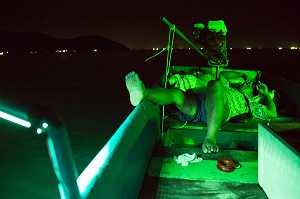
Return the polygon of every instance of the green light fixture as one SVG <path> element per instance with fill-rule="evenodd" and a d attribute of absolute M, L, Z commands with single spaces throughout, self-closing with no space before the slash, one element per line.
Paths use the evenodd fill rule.
<path fill-rule="evenodd" d="M 27 128 L 30 128 L 31 127 L 31 123 L 30 122 L 19 118 L 14 116 L 1 111 L 0 112 L 0 117 L 11 122 L 18 124 Z"/>

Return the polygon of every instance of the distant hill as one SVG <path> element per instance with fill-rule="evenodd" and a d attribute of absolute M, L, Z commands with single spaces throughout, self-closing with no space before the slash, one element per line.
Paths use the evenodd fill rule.
<path fill-rule="evenodd" d="M 32 32 L 22 32 L 4 31 L 0 31 L 0 51 L 19 52 L 37 51 L 42 52 L 53 51 L 61 49 L 64 49 L 80 51 L 91 51 L 95 49 L 100 50 L 130 50 L 126 46 L 103 37 L 99 36 L 83 36 L 71 39 L 58 39 L 47 35 L 42 33 Z"/>

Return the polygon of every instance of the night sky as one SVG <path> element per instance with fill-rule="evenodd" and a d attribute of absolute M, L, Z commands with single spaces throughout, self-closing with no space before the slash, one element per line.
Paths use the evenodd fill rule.
<path fill-rule="evenodd" d="M 227 3 L 230 1 L 209 1 L 201 0 L 179 1 L 166 1 L 162 0 L 158 1 L 152 0 L 147 1 L 141 0 L 124 1 L 111 0 L 105 1 L 97 0 L 68 0 L 64 1 L 52 0 L 27 0 L 20 1 L 8 0 L 0 3 L 0 30 L 28 31 L 41 32 L 60 39 L 72 38 L 85 35 L 99 35 L 121 43 L 132 49 L 140 49 L 157 47 L 161 48 L 166 46 L 168 35 L 168 27 L 160 20 L 160 16 L 164 16 L 170 21 L 187 36 L 192 40 L 192 28 L 194 22 L 201 22 L 205 23 L 209 20 L 215 20 L 224 19 L 228 30 L 227 37 L 227 47 L 242 48 L 248 47 L 257 48 L 271 48 L 295 46 L 300 47 L 300 35 L 299 31 L 300 19 L 300 11 L 295 1 L 264 1 L 260 0 L 236 1 L 237 3 Z M 178 36 L 175 42 L 175 47 L 189 47 Z"/>

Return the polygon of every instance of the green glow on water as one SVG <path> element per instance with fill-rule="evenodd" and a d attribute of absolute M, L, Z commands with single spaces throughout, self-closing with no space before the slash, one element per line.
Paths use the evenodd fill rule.
<path fill-rule="evenodd" d="M 20 125 L 28 128 L 31 127 L 31 123 L 27 121 L 16 117 L 1 111 L 0 112 L 0 117 L 7 120 Z"/>

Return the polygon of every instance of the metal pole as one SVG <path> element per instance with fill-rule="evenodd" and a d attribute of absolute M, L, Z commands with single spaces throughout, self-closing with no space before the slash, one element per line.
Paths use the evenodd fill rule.
<path fill-rule="evenodd" d="M 59 182 L 58 186 L 61 198 L 70 199 L 80 199 L 79 189 L 78 188 L 77 181 L 78 173 L 73 156 L 69 140 L 65 126 L 62 123 L 59 118 L 53 117 L 46 120 L 49 124 L 49 129 L 47 133 L 48 135 L 47 140 L 47 144 L 51 161 L 56 175 Z"/>
<path fill-rule="evenodd" d="M 183 39 L 193 48 L 203 57 L 206 59 L 208 59 L 208 58 L 203 52 L 199 50 L 199 48 L 190 41 L 178 28 L 177 29 L 176 27 L 174 31 Z M 164 17 L 161 17 L 162 21 L 167 24 L 170 28 L 173 28 L 176 26 L 173 24 Z"/>
<path fill-rule="evenodd" d="M 4 119 L 8 119 L 16 123 L 32 129 L 36 133 L 40 134 L 43 133 L 47 133 L 47 144 L 49 151 L 49 155 L 56 175 L 59 182 L 59 189 L 61 198 L 70 199 L 80 199 L 79 189 L 76 181 L 78 174 L 67 133 L 66 129 L 60 117 L 44 107 L 34 105 L 10 98 L 6 97 L 0 96 L 0 111 Z M 24 122 L 27 125 L 23 125 Z"/>

